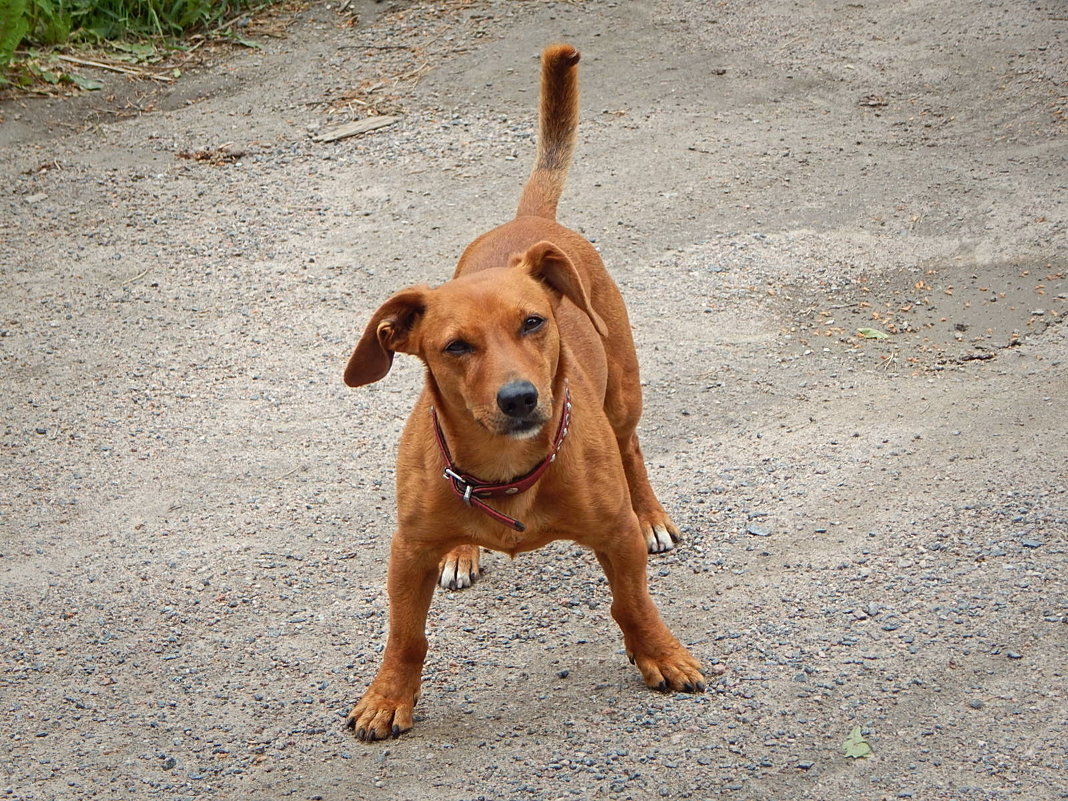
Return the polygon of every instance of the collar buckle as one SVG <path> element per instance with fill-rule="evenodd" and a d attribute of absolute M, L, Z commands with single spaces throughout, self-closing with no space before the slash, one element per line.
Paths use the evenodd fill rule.
<path fill-rule="evenodd" d="M 444 478 L 451 481 L 455 490 L 463 502 L 469 507 L 472 505 L 471 500 L 472 493 L 474 488 L 464 476 L 456 472 L 451 465 L 444 468 L 443 473 Z"/>

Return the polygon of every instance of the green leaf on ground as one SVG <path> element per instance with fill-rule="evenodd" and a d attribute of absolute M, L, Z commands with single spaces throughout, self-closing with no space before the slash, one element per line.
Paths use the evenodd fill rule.
<path fill-rule="evenodd" d="M 868 756 L 872 753 L 872 749 L 863 736 L 861 732 L 861 727 L 857 726 L 852 728 L 849 734 L 842 744 L 844 751 L 844 755 L 849 758 L 863 758 Z"/>
<path fill-rule="evenodd" d="M 889 338 L 889 334 L 877 329 L 869 328 L 861 328 L 857 330 L 857 334 L 863 338 L 872 339 L 884 339 Z"/>
<path fill-rule="evenodd" d="M 81 89 L 87 91 L 91 91 L 100 90 L 104 85 L 101 81 L 74 73 L 68 73 L 67 76 L 71 81 Z"/>
<path fill-rule="evenodd" d="M 264 49 L 262 45 L 239 35 L 232 33 L 228 33 L 223 37 L 234 43 L 251 49 L 262 50 Z"/>
<path fill-rule="evenodd" d="M 154 42 L 135 42 L 113 41 L 110 46 L 123 52 L 112 57 L 118 60 L 144 64 L 158 62 L 162 57 L 160 50 Z"/>

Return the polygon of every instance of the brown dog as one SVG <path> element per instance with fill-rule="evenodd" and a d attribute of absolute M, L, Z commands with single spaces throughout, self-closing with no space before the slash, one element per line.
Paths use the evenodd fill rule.
<path fill-rule="evenodd" d="M 538 159 L 521 196 L 516 219 L 477 238 L 463 253 L 452 280 L 436 288 L 418 285 L 395 294 L 374 314 L 347 365 L 344 382 L 354 387 L 377 381 L 389 371 L 395 351 L 416 355 L 427 365 L 425 386 L 402 435 L 397 466 L 398 526 L 393 538 L 389 568 L 390 630 L 382 665 L 372 684 L 347 718 L 359 739 L 371 742 L 410 729 L 427 646 L 425 622 L 439 570 L 477 576 L 479 547 L 515 554 L 568 538 L 594 551 L 611 585 L 613 615 L 622 630 L 626 651 L 650 687 L 695 693 L 705 687 L 699 664 L 663 623 L 647 591 L 646 554 L 671 548 L 679 533 L 650 488 L 635 430 L 642 410 L 638 366 L 624 302 L 591 243 L 555 222 L 556 208 L 573 150 L 578 111 L 577 50 L 558 44 L 543 51 Z"/>

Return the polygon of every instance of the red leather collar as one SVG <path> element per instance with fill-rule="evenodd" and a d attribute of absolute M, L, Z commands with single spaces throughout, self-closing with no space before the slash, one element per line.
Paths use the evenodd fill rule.
<path fill-rule="evenodd" d="M 565 385 L 564 402 L 558 427 L 550 453 L 529 472 L 508 482 L 487 482 L 461 470 L 454 463 L 434 408 L 430 409 L 437 443 L 445 462 L 443 477 L 448 480 L 455 494 L 467 505 L 477 509 L 498 522 L 522 533 L 526 528 L 523 523 L 497 510 L 485 503 L 483 499 L 497 497 L 510 497 L 521 493 L 533 487 L 555 460 L 569 432 L 572 414 L 572 406 L 569 388 Z"/>

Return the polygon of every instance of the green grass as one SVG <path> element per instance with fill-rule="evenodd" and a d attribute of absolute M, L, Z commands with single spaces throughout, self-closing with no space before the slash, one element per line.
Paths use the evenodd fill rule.
<path fill-rule="evenodd" d="M 0 0 L 0 74 L 12 62 L 16 49 L 50 47 L 71 43 L 102 43 L 110 40 L 152 38 L 170 39 L 195 31 L 209 29 L 245 9 L 256 4 L 256 0 Z"/>

